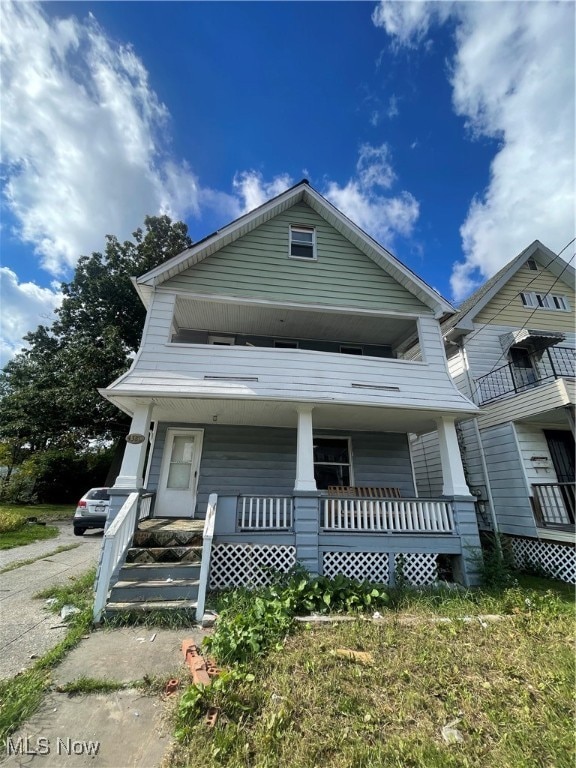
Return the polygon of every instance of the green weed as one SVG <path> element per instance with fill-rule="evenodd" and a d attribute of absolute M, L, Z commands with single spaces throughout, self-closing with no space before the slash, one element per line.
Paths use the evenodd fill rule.
<path fill-rule="evenodd" d="M 49 552 L 34 558 L 15 561 L 0 569 L 0 574 L 2 574 L 19 568 L 33 563 L 41 559 L 43 559 L 68 551 L 78 548 L 81 544 L 71 544 L 69 545 L 63 545 Z"/>

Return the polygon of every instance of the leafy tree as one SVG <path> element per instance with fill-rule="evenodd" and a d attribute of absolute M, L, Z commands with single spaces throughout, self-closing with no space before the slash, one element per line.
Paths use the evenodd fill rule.
<path fill-rule="evenodd" d="M 146 312 L 131 283 L 131 277 L 142 274 L 192 245 L 184 222 L 173 223 L 168 216 L 149 217 L 145 218 L 144 229 L 135 230 L 132 240 L 121 242 L 114 236 L 107 236 L 105 250 L 80 257 L 72 282 L 62 284 L 63 302 L 51 327 L 41 326 L 24 337 L 29 346 L 10 361 L 0 375 L 0 440 L 17 464 L 25 455 L 54 448 L 78 448 L 87 445 L 89 441 L 110 439 L 126 431 L 127 418 L 98 394 L 98 388 L 106 387 L 129 367 L 130 357 L 138 348 Z"/>

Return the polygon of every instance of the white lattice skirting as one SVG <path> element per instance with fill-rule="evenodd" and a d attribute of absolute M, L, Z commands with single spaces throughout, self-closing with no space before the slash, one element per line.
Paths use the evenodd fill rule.
<path fill-rule="evenodd" d="M 377 583 L 388 583 L 389 579 L 388 553 L 360 552 L 325 552 L 323 556 L 323 575 L 332 578 L 339 574 L 359 580 L 366 580 Z"/>
<path fill-rule="evenodd" d="M 275 572 L 286 572 L 296 564 L 295 546 L 219 544 L 213 547 L 212 551 L 210 573 L 210 589 L 245 586 L 246 587 L 256 587 L 269 584 L 272 580 Z"/>
<path fill-rule="evenodd" d="M 403 560 L 401 569 L 404 577 L 409 583 L 416 586 L 430 584 L 436 581 L 438 577 L 438 569 L 437 562 L 438 554 L 434 553 L 402 553 Z M 399 553 L 396 556 L 396 570 L 398 573 L 399 567 Z"/>
<path fill-rule="evenodd" d="M 331 578 L 339 574 L 359 580 L 366 580 L 378 583 L 390 583 L 390 566 L 388 554 L 376 552 L 325 552 L 323 558 L 323 574 Z M 415 585 L 423 585 L 435 582 L 438 576 L 437 559 L 437 554 L 427 553 L 404 553 L 395 555 L 397 565 L 402 556 L 402 574 L 409 583 Z"/>
<path fill-rule="evenodd" d="M 569 545 L 565 545 L 533 539 L 526 539 L 509 537 L 512 543 L 515 565 L 520 568 L 530 569 L 530 565 L 536 565 L 555 578 L 572 584 L 576 583 L 576 549 Z"/>

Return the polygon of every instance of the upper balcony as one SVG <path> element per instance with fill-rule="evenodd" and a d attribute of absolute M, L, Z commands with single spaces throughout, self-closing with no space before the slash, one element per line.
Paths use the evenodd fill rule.
<path fill-rule="evenodd" d="M 315 405 L 315 424 L 329 428 L 352 427 L 368 429 L 376 426 L 374 419 L 381 419 L 390 431 L 418 431 L 435 429 L 434 414 L 473 413 L 476 408 L 456 389 L 447 371 L 438 321 L 430 316 L 410 316 L 405 313 L 334 310 L 210 301 L 164 294 L 158 295 L 148 317 L 143 343 L 131 369 L 103 393 L 120 407 L 131 413 L 137 400 L 154 399 L 156 418 L 179 421 L 185 418 L 199 422 L 244 423 L 279 426 L 294 425 L 294 404 L 307 403 Z M 404 359 L 404 351 L 418 339 L 421 359 Z M 375 413 L 373 405 L 387 408 L 387 416 Z"/>
<path fill-rule="evenodd" d="M 576 374 L 575 353 L 574 348 L 565 346 L 554 346 L 545 350 L 526 355 L 493 371 L 477 380 L 478 404 L 484 405 L 503 398 L 528 391 L 559 378 L 574 378 Z"/>

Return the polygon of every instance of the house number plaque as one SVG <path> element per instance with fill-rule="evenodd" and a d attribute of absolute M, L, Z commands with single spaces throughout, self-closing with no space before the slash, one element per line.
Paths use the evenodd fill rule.
<path fill-rule="evenodd" d="M 137 433 L 130 433 L 125 438 L 127 443 L 134 444 L 140 444 L 145 441 L 145 436 L 141 434 Z"/>

